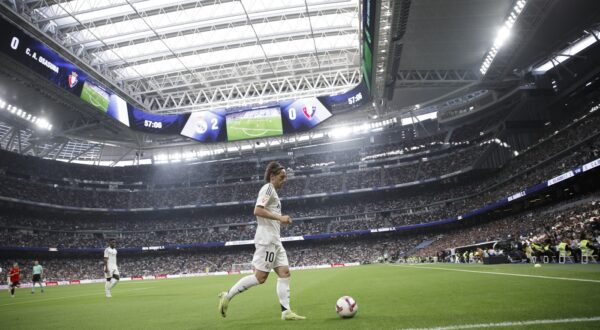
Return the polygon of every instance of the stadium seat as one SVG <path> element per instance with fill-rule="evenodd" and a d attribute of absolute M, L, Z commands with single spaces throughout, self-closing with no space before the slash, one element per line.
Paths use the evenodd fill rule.
<path fill-rule="evenodd" d="M 565 264 L 568 259 L 571 263 L 574 263 L 574 260 L 572 256 L 565 250 L 561 250 L 559 251 L 559 255 L 558 262 L 561 264 Z"/>
<path fill-rule="evenodd" d="M 581 263 L 584 264 L 588 264 L 590 259 L 593 261 L 591 262 L 596 262 L 596 259 L 592 253 L 592 251 L 591 249 L 583 248 L 581 250 L 582 255 L 581 256 Z"/>

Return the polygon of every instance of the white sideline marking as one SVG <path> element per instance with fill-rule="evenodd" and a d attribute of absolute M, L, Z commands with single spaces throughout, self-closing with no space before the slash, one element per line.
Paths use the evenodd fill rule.
<path fill-rule="evenodd" d="M 427 269 L 432 269 L 450 271 L 477 273 L 485 274 L 498 275 L 512 276 L 523 277 L 537 278 L 559 280 L 574 281 L 583 282 L 600 283 L 600 280 L 573 278 L 558 277 L 537 275 L 517 274 L 512 273 L 494 272 L 490 272 L 469 270 L 446 268 L 422 266 L 416 267 L 420 269 L 424 268 Z M 396 266 L 405 266 L 403 265 L 393 265 Z"/>
<path fill-rule="evenodd" d="M 514 321 L 495 323 L 471 324 L 448 326 L 429 328 L 418 328 L 404 329 L 407 330 L 454 330 L 463 329 L 484 328 L 505 327 L 526 326 L 530 325 L 553 324 L 573 323 L 580 322 L 591 322 L 600 321 L 600 317 L 584 317 L 580 318 L 554 319 L 539 320 L 521 321 Z"/>
<path fill-rule="evenodd" d="M 19 301 L 11 303 L 1 304 L 0 307 L 5 306 L 11 306 L 21 304 L 40 302 L 46 301 L 57 300 L 74 298 L 90 296 L 97 296 L 104 297 L 105 294 L 103 290 L 102 290 L 97 293 L 78 295 L 69 296 L 63 297 L 58 297 L 50 298 L 35 300 Z M 153 287 L 148 287 L 144 288 L 136 288 L 128 290 L 121 290 L 118 292 L 124 292 L 137 291 L 144 290 L 152 288 Z M 24 291 L 26 290 L 21 290 Z"/>

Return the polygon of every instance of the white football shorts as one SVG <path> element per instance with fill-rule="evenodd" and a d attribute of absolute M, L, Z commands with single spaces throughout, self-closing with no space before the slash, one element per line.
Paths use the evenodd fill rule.
<path fill-rule="evenodd" d="M 112 278 L 114 274 L 115 275 L 120 275 L 117 267 L 109 267 L 108 270 L 108 272 L 105 272 L 105 278 Z"/>
<path fill-rule="evenodd" d="M 252 264 L 255 269 L 266 272 L 270 272 L 274 268 L 282 266 L 288 266 L 289 264 L 285 248 L 280 244 L 271 244 L 265 245 L 255 244 L 256 249 L 253 257 Z"/>

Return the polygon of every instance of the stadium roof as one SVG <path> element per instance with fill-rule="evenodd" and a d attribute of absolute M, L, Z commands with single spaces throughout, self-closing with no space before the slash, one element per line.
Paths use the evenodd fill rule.
<path fill-rule="evenodd" d="M 54 36 L 62 45 L 116 84 L 147 111 L 164 114 L 179 113 L 296 98 L 304 95 L 317 96 L 345 91 L 360 82 L 360 25 L 358 0 L 289 0 L 281 1 L 221 0 L 215 1 L 163 0 L 49 1 L 25 1 L 22 10 L 26 12 L 32 23 Z"/>
<path fill-rule="evenodd" d="M 352 0 L 242 0 L 167 1 L 163 0 L 25 0 L 0 2 L 1 13 L 134 105 L 146 110 L 162 114 L 262 103 L 268 101 L 336 93 L 355 85 L 361 80 L 361 5 L 366 1 Z M 319 143 L 318 136 L 340 126 L 373 120 L 376 110 L 381 121 L 422 114 L 445 102 L 520 79 L 519 74 L 531 67 L 545 62 L 600 21 L 598 0 L 562 1 L 540 0 L 378 0 L 375 15 L 373 89 L 375 108 L 371 105 L 335 116 L 310 132 L 252 141 L 239 141 L 226 144 L 199 144 L 181 136 L 150 134 L 132 131 L 37 78 L 33 72 L 11 65 L 0 55 L 0 99 L 9 100 L 36 116 L 44 115 L 53 126 L 51 135 L 24 131 L 27 123 L 20 123 L 9 116 L 0 118 L 7 126 L 0 127 L 0 147 L 18 152 L 67 160 L 111 160 L 110 164 L 133 159 L 136 152 L 145 151 L 147 156 L 159 153 L 184 153 L 193 148 L 197 154 L 217 153 L 225 149 L 246 150 L 262 147 L 271 148 L 300 142 Z M 495 42 L 500 29 L 520 5 L 520 14 L 484 76 L 480 70 Z"/>

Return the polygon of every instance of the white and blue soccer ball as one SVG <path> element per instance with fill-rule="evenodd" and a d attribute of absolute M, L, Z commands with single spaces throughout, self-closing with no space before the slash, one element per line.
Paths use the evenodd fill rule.
<path fill-rule="evenodd" d="M 336 305 L 336 312 L 340 317 L 345 318 L 351 318 L 356 314 L 358 310 L 358 306 L 357 303 L 352 297 L 348 296 L 343 296 L 337 300 Z"/>

